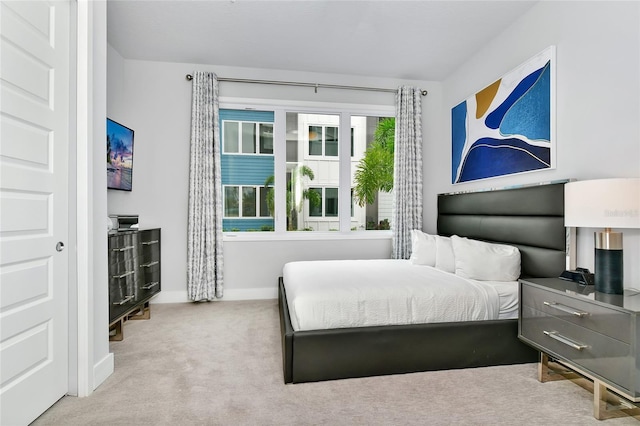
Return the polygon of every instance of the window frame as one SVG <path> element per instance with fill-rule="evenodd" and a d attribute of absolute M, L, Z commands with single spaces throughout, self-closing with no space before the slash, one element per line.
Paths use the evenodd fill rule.
<path fill-rule="evenodd" d="M 222 192 L 223 196 L 222 205 L 223 219 L 231 219 L 235 220 L 240 219 L 244 219 L 248 220 L 255 219 L 271 219 L 273 216 L 263 216 L 259 214 L 262 212 L 261 194 L 261 190 L 265 186 L 256 185 L 226 184 L 222 185 Z M 243 190 L 246 188 L 251 188 L 255 190 L 255 204 L 256 216 L 244 216 L 243 213 L 244 208 L 243 203 Z M 227 194 L 227 188 L 238 188 L 237 192 L 238 204 L 238 216 L 226 216 Z M 268 187 L 272 189 L 272 186 Z"/>
<path fill-rule="evenodd" d="M 305 149 L 305 155 L 309 158 L 316 160 L 328 160 L 339 161 L 340 147 L 339 126 L 326 124 L 317 124 L 313 122 L 306 123 L 307 133 L 310 134 L 311 132 L 310 127 L 317 127 L 322 129 L 321 133 L 322 137 L 319 141 L 313 141 L 320 143 L 321 150 L 321 154 L 312 154 L 310 145 L 312 141 L 308 139 L 308 143 Z M 338 130 L 338 136 L 335 142 L 337 150 L 337 155 L 327 155 L 327 128 L 334 128 Z"/>
<path fill-rule="evenodd" d="M 262 121 L 244 120 L 221 120 L 220 135 L 222 148 L 221 153 L 223 155 L 244 155 L 273 156 L 275 151 L 275 142 L 272 142 L 273 145 L 271 153 L 261 153 L 261 147 L 260 132 L 261 126 L 268 125 L 274 128 L 274 123 Z M 232 152 L 226 151 L 225 140 L 225 130 L 227 123 L 238 123 L 238 152 Z M 242 152 L 243 146 L 243 133 L 242 129 L 244 124 L 254 124 L 254 133 L 255 137 L 254 144 L 254 153 L 246 152 Z M 226 107 L 222 109 L 234 109 Z M 275 139 L 273 135 L 271 139 Z"/>
<path fill-rule="evenodd" d="M 337 200 L 338 206 L 340 205 L 339 200 L 340 202 L 340 194 L 339 187 L 328 185 L 329 186 L 314 185 L 310 185 L 307 190 L 311 190 L 318 191 L 319 189 L 321 200 L 320 209 L 321 215 L 311 215 L 312 209 L 311 203 L 307 200 L 305 203 L 305 208 L 307 208 L 309 212 L 309 216 L 312 218 L 326 219 L 337 222 L 337 220 L 339 217 L 339 206 L 336 215 L 327 215 L 327 209 L 328 205 L 327 190 L 334 190 L 338 191 L 338 196 Z"/>
<path fill-rule="evenodd" d="M 233 155 L 274 155 L 274 201 L 276 206 L 284 206 L 286 202 L 286 193 L 285 186 L 276 184 L 280 182 L 286 182 L 286 116 L 287 112 L 326 115 L 336 115 L 340 117 L 338 135 L 339 140 L 351 140 L 352 133 L 351 116 L 390 117 L 395 116 L 395 106 L 391 103 L 386 105 L 378 104 L 360 104 L 292 101 L 260 99 L 228 98 L 222 97 L 219 101 L 219 108 L 225 109 L 269 111 L 274 113 L 273 128 L 273 154 L 257 154 L 223 153 Z M 339 209 L 337 218 L 339 226 L 337 231 L 316 231 L 312 232 L 286 231 L 286 214 L 276 207 L 274 222 L 274 230 L 270 232 L 238 232 L 228 231 L 224 232 L 224 238 L 243 241 L 288 240 L 329 240 L 352 239 L 390 239 L 391 231 L 381 230 L 351 231 L 352 214 L 351 209 L 352 199 L 351 166 L 353 159 L 350 143 L 338 143 L 338 157 L 326 157 L 340 162 L 338 203 Z M 308 143 L 306 147 L 304 157 L 308 157 Z M 350 123 L 346 126 L 340 124 Z"/>

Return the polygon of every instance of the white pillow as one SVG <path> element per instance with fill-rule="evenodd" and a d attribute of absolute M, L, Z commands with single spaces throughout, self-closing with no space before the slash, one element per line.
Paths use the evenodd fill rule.
<path fill-rule="evenodd" d="M 446 272 L 455 273 L 455 260 L 454 253 L 450 237 L 436 236 L 436 256 L 435 267 Z"/>
<path fill-rule="evenodd" d="M 465 278 L 487 281 L 515 281 L 519 278 L 521 270 L 521 259 L 519 250 L 515 247 L 508 245 L 489 243 L 456 236 L 452 236 L 451 240 L 455 257 L 455 274 Z"/>
<path fill-rule="evenodd" d="M 436 260 L 436 236 L 424 233 L 420 230 L 411 230 L 412 252 L 410 259 L 413 264 L 420 265 L 435 266 Z"/>

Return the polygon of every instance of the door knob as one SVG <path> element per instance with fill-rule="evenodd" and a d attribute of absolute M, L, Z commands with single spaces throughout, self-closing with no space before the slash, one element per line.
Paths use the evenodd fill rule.
<path fill-rule="evenodd" d="M 56 250 L 59 252 L 63 251 L 64 247 L 64 243 L 62 242 L 58 242 L 56 245 Z"/>

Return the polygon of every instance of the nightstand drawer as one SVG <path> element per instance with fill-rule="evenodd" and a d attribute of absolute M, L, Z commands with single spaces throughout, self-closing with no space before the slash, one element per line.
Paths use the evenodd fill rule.
<path fill-rule="evenodd" d="M 563 320 L 525 305 L 521 314 L 521 337 L 537 345 L 546 352 L 580 366 L 625 389 L 633 389 L 632 379 L 633 375 L 629 368 L 634 365 L 630 345 L 583 327 L 578 326 L 571 322 Z"/>
<path fill-rule="evenodd" d="M 530 285 L 522 285 L 522 304 L 536 310 L 608 336 L 626 343 L 631 343 L 631 331 L 630 316 L 620 311 L 603 306 L 553 292 L 544 290 Z"/>

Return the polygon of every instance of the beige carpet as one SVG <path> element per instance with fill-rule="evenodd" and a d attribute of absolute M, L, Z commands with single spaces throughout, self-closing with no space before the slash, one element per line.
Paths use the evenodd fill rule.
<path fill-rule="evenodd" d="M 637 421 L 629 417 L 599 422 L 592 417 L 592 394 L 569 381 L 538 383 L 535 364 L 432 372 L 292 385 L 283 384 L 277 301 L 224 302 L 152 305 L 151 319 L 146 321 L 128 321 L 124 327 L 124 341 L 110 343 L 115 357 L 115 372 L 88 398 L 65 397 L 35 421 L 34 425 L 444 425 L 518 425 L 523 424 L 546 425 L 637 425 Z"/>

